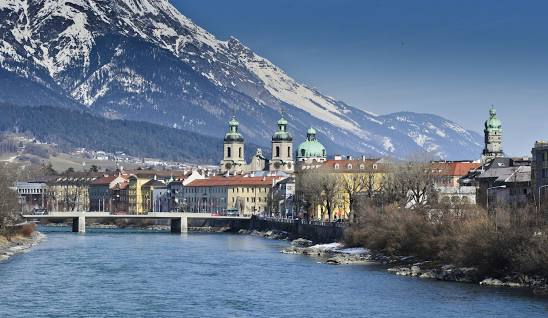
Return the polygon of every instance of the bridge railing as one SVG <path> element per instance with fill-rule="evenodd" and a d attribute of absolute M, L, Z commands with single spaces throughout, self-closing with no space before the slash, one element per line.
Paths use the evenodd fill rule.
<path fill-rule="evenodd" d="M 289 223 L 293 224 L 296 222 L 303 224 L 318 225 L 324 226 L 345 227 L 349 224 L 345 221 L 331 221 L 333 222 L 318 220 L 311 220 L 301 219 L 287 218 L 265 217 L 260 217 L 260 218 L 265 220 L 283 223 Z"/>

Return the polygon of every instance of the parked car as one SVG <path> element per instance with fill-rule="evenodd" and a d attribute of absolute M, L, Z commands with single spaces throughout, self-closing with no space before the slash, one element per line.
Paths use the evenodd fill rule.
<path fill-rule="evenodd" d="M 238 209 L 234 208 L 228 208 L 226 212 L 226 215 L 229 216 L 239 216 L 240 212 L 239 213 Z"/>

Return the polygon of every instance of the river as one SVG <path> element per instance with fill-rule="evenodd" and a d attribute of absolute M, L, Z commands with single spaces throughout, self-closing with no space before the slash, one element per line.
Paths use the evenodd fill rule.
<path fill-rule="evenodd" d="M 0 264 L 0 317 L 446 317 L 548 317 L 548 302 L 546 298 L 536 297 L 527 291 L 443 282 L 396 276 L 387 272 L 379 265 L 337 266 L 321 264 L 312 258 L 299 255 L 286 255 L 279 252 L 288 243 L 249 236 L 225 234 L 199 234 L 177 235 L 166 233 L 131 232 L 116 230 L 91 230 L 84 235 L 70 233 L 63 229 L 46 232 L 48 239 L 28 253 L 16 256 L 6 263 Z"/>

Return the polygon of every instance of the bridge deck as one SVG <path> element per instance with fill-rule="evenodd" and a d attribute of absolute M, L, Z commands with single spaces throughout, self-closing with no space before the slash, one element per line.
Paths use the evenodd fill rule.
<path fill-rule="evenodd" d="M 213 215 L 209 213 L 188 213 L 166 212 L 153 212 L 145 214 L 127 214 L 123 215 L 111 214 L 108 212 L 51 212 L 45 215 L 26 214 L 22 216 L 27 219 L 49 219 L 72 218 L 84 217 L 89 219 L 94 218 L 106 218 L 117 219 L 121 218 L 134 219 L 165 219 L 182 218 L 205 219 L 240 219 L 244 220 L 251 217 L 235 216 L 225 216 Z"/>
<path fill-rule="evenodd" d="M 105 219 L 166 219 L 170 221 L 171 231 L 174 232 L 186 233 L 188 230 L 188 219 L 210 219 L 233 220 L 247 220 L 251 217 L 229 216 L 224 216 L 212 215 L 209 213 L 187 213 L 165 212 L 153 212 L 145 214 L 129 214 L 123 215 L 111 214 L 108 212 L 50 212 L 45 215 L 37 215 L 31 214 L 23 215 L 24 218 L 29 219 L 72 219 L 72 228 L 73 232 L 85 233 L 86 229 L 86 219 L 100 218 Z"/>

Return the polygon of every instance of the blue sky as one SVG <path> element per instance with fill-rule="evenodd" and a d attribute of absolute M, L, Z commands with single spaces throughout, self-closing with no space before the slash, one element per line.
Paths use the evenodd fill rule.
<path fill-rule="evenodd" d="M 259 54 L 269 59 L 298 81 L 314 87 L 351 105 L 379 114 L 401 111 L 409 111 L 435 113 L 458 122 L 466 128 L 481 132 L 490 105 L 494 104 L 504 125 L 504 148 L 508 155 L 528 155 L 535 140 L 548 138 L 548 1 L 506 1 L 502 0 L 462 1 L 431 1 L 301 0 L 171 0 L 185 15 L 221 39 L 234 36 Z"/>

